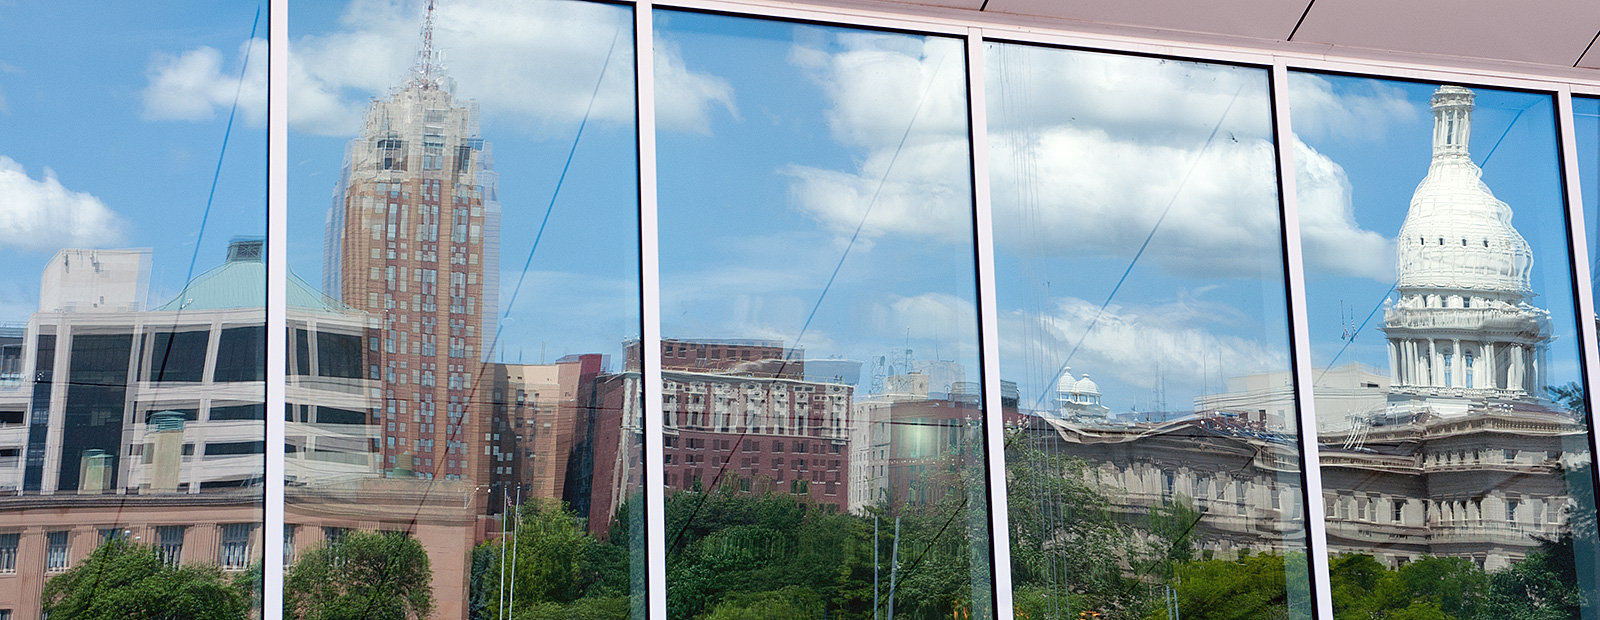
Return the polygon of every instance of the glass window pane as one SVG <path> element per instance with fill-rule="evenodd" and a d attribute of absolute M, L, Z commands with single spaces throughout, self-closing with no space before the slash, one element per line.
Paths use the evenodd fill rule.
<path fill-rule="evenodd" d="M 992 613 L 977 323 L 964 46 L 961 40 L 659 10 L 656 66 L 664 395 L 668 618 L 743 617 L 781 610 L 796 617 L 986 618 Z"/>
<path fill-rule="evenodd" d="M 639 418 L 618 413 L 641 395 L 638 369 L 625 367 L 627 344 L 641 337 L 638 205 L 632 10 L 620 5 L 555 0 L 535 3 L 295 3 L 290 13 L 290 269 L 286 532 L 300 532 L 284 544 L 286 618 L 320 618 L 354 606 L 374 617 L 479 618 L 644 618 L 644 507 L 636 464 L 643 448 Z M 363 590 L 353 578 L 386 564 L 397 568 L 394 579 Z M 206 445 L 206 458 L 219 459 L 215 451 L 248 448 Z"/>
<path fill-rule="evenodd" d="M 0 618 L 83 617 L 87 606 L 113 599 L 189 617 L 255 617 L 261 555 L 257 549 L 226 557 L 214 542 L 231 523 L 258 528 L 263 518 L 264 422 L 259 418 L 215 423 L 202 414 L 210 405 L 259 407 L 265 400 L 264 375 L 232 380 L 211 375 L 227 359 L 216 348 L 225 327 L 253 327 L 256 331 L 229 344 L 262 351 L 266 279 L 262 258 L 266 216 L 266 17 L 249 4 L 183 5 L 159 2 L 136 6 L 17 3 L 0 8 L 0 263 L 0 456 Z M 222 457 L 193 452 L 195 445 L 254 446 Z M 178 570 L 182 537 L 173 532 L 191 532 L 182 562 L 205 569 Z M 117 586 L 93 577 L 111 572 L 122 576 Z M 138 583 L 172 584 L 155 591 Z"/>
<path fill-rule="evenodd" d="M 1572 280 L 1553 98 L 1547 94 L 1292 72 L 1289 83 L 1306 272 L 1315 397 L 1327 528 L 1336 613 L 1389 614 L 1408 609 L 1456 617 L 1575 617 L 1592 615 L 1595 556 L 1594 486 Z"/>
<path fill-rule="evenodd" d="M 1591 278 L 1594 278 L 1596 264 L 1593 259 L 1600 250 L 1600 197 L 1600 97 L 1576 97 L 1572 99 L 1574 114 L 1573 124 L 1575 132 L 1578 167 L 1577 183 L 1581 190 L 1588 248 L 1591 259 Z M 1590 285 L 1592 290 L 1596 283 L 1592 280 Z"/>
<path fill-rule="evenodd" d="M 995 43 L 986 48 L 1002 379 L 1016 390 L 1006 439 L 1014 594 L 1019 617 L 1195 617 L 1217 613 L 1219 605 L 1252 617 L 1310 617 L 1295 394 L 1292 379 L 1268 72 L 1261 69 Z"/>

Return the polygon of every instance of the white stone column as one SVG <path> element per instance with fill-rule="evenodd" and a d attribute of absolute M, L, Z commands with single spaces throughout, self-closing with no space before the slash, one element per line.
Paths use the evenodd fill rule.
<path fill-rule="evenodd" d="M 1428 386 L 1435 387 L 1442 385 L 1441 374 L 1441 366 L 1437 344 L 1435 340 L 1431 338 L 1428 341 Z"/>
<path fill-rule="evenodd" d="M 1407 339 L 1407 385 L 1420 385 L 1424 382 L 1420 369 L 1420 345 L 1418 341 L 1414 339 Z"/>
<path fill-rule="evenodd" d="M 1408 339 L 1407 342 L 1408 349 L 1407 362 L 1408 385 L 1422 385 L 1425 381 L 1421 369 L 1421 351 L 1420 342 L 1415 339 Z"/>
<path fill-rule="evenodd" d="M 1401 384 L 1401 372 L 1398 364 L 1400 356 L 1398 350 L 1398 343 L 1394 340 L 1388 340 L 1388 348 L 1391 376 L 1391 384 L 1396 385 Z"/>
<path fill-rule="evenodd" d="M 1496 374 L 1497 372 L 1497 365 L 1495 359 L 1496 354 L 1493 342 L 1486 342 L 1484 345 L 1484 374 L 1487 380 L 1486 387 L 1493 388 L 1498 388 L 1499 386 Z"/>
<path fill-rule="evenodd" d="M 1452 339 L 1452 345 L 1451 354 L 1453 362 L 1451 372 L 1452 376 L 1450 382 L 1453 387 L 1464 387 L 1465 367 L 1465 357 L 1462 353 L 1461 345 L 1459 339 Z"/>
<path fill-rule="evenodd" d="M 1413 380 L 1414 375 L 1411 369 L 1411 348 L 1409 339 L 1404 339 L 1399 341 L 1399 355 L 1401 367 L 1402 385 L 1410 385 Z"/>
<path fill-rule="evenodd" d="M 1507 382 L 1507 389 L 1519 390 L 1523 389 L 1523 347 L 1519 344 L 1513 344 L 1508 354 L 1509 359 Z"/>

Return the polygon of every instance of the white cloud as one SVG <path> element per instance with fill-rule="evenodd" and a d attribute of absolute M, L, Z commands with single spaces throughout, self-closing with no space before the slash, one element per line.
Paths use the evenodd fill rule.
<path fill-rule="evenodd" d="M 1295 133 L 1316 140 L 1326 137 L 1338 137 L 1376 142 L 1386 136 L 1392 123 L 1413 121 L 1422 112 L 1407 99 L 1405 92 L 1397 86 L 1372 79 L 1350 81 L 1347 92 L 1335 93 L 1333 84 L 1325 78 L 1314 74 L 1293 73 L 1289 82 L 1290 115 Z"/>
<path fill-rule="evenodd" d="M 993 64 L 991 158 L 997 240 L 1014 251 L 1032 255 L 1132 257 L 1149 237 L 1143 261 L 1182 276 L 1278 277 L 1280 227 L 1275 160 L 1264 71 L 1252 69 L 1090 53 L 1014 48 L 1005 46 Z M 1386 273 L 1383 235 L 1361 229 L 1350 214 L 1349 190 L 1343 169 L 1311 149 L 1299 149 L 1304 171 L 1299 193 L 1306 262 L 1318 269 L 1382 279 Z"/>
<path fill-rule="evenodd" d="M 842 171 L 795 165 L 781 171 L 791 177 L 790 193 L 793 204 L 841 236 L 851 236 L 859 225 L 865 240 L 892 233 L 955 241 L 971 239 L 971 193 L 962 46 L 954 40 L 865 33 L 824 35 L 803 29 L 790 57 L 824 92 L 832 104 L 825 115 L 834 140 L 864 152 L 854 169 Z"/>
<path fill-rule="evenodd" d="M 1394 241 L 1376 232 L 1361 229 L 1354 220 L 1350 184 L 1342 167 L 1303 142 L 1296 136 L 1294 140 L 1296 167 L 1296 190 L 1300 216 L 1305 267 L 1310 272 L 1337 275 L 1368 277 L 1383 282 L 1394 281 Z"/>
<path fill-rule="evenodd" d="M 1066 52 L 1021 46 L 992 46 L 989 73 L 990 162 L 997 240 L 1011 250 L 1032 255 L 1131 257 L 1161 221 L 1144 259 L 1168 271 L 1187 276 L 1277 277 L 1281 234 L 1266 72 L 1252 69 L 1116 55 Z M 864 151 L 851 171 L 789 165 L 791 202 L 840 236 L 852 235 L 858 226 L 866 242 L 888 233 L 961 242 L 971 233 L 967 125 L 959 46 L 950 41 L 875 34 L 819 35 L 802 31 L 790 59 L 823 88 L 832 104 L 826 114 L 833 139 Z M 1311 149 L 1300 149 L 1305 171 L 1299 191 L 1307 262 L 1316 269 L 1383 279 L 1387 244 L 1382 235 L 1361 229 L 1350 216 L 1348 183 L 1341 168 Z M 1380 90 L 1360 100 L 1349 122 L 1397 111 L 1390 93 Z M 1331 106 L 1307 103 L 1319 111 Z"/>
<path fill-rule="evenodd" d="M 976 359 L 979 355 L 977 330 L 978 322 L 975 306 L 970 300 L 943 293 L 926 293 L 908 297 L 894 297 L 872 309 L 872 330 L 879 339 L 894 342 L 902 338 L 924 342 L 918 347 L 935 346 L 941 359 Z M 934 351 L 921 351 L 930 356 Z"/>
<path fill-rule="evenodd" d="M 601 4 L 499 0 L 464 0 L 438 6 L 434 39 L 461 97 L 476 99 L 487 118 L 538 134 L 563 129 L 581 119 L 593 98 L 592 120 L 631 122 L 634 117 L 633 88 L 632 25 L 627 11 Z M 384 94 L 404 80 L 415 59 L 420 39 L 421 7 L 417 3 L 394 0 L 352 0 L 341 19 L 341 31 L 296 39 L 290 47 L 290 122 L 298 131 L 334 135 L 353 133 L 368 99 Z M 724 80 L 688 71 L 674 50 L 666 46 L 655 53 L 658 76 L 658 122 L 662 127 L 704 132 L 714 106 L 734 110 L 732 89 Z"/>
<path fill-rule="evenodd" d="M 102 247 L 115 244 L 121 237 L 123 222 L 99 199 L 87 193 L 69 190 L 62 185 L 50 169 L 45 169 L 43 179 L 36 180 L 28 176 L 21 164 L 5 156 L 0 156 L 0 247 L 30 250 L 52 250 L 62 247 Z"/>
<path fill-rule="evenodd" d="M 1099 304 L 1075 297 L 1058 298 L 1046 313 L 1011 312 L 1002 317 L 1002 358 L 1017 360 L 1050 360 L 1047 367 L 1028 374 L 1057 373 L 1062 357 L 1083 341 L 1069 363 L 1074 373 L 1113 378 L 1124 386 L 1144 390 L 1165 384 L 1170 393 L 1200 393 L 1208 380 L 1214 389 L 1219 376 L 1241 376 L 1253 373 L 1286 370 L 1288 363 L 1286 346 L 1271 346 L 1250 338 L 1215 333 L 1201 325 L 1249 320 L 1222 306 L 1185 296 L 1175 303 L 1151 306 L 1111 305 L 1095 320 Z M 1136 398 L 1141 395 L 1115 394 L 1120 399 Z M 1181 409 L 1185 403 L 1168 403 Z M 1093 330 L 1084 335 L 1091 322 Z"/>
<path fill-rule="evenodd" d="M 1015 152 L 1002 147 L 990 164 L 994 177 L 996 235 L 1014 251 L 1034 255 L 1086 255 L 1133 256 L 1152 231 L 1157 231 L 1142 259 L 1169 271 L 1190 276 L 1260 275 L 1268 263 L 1279 261 L 1279 219 L 1272 144 L 1261 140 L 1234 141 L 1225 137 L 1201 154 L 1198 145 L 1184 146 L 1138 143 L 1095 129 L 1061 126 L 1045 130 Z"/>
<path fill-rule="evenodd" d="M 206 121 L 227 114 L 237 95 L 240 109 L 249 123 L 259 125 L 265 121 L 267 104 L 267 40 L 258 38 L 241 43 L 234 59 L 228 63 L 219 50 L 209 47 L 199 47 L 176 55 L 158 52 L 152 57 L 147 74 L 149 82 L 143 94 L 144 106 L 141 117 L 148 120 Z"/>

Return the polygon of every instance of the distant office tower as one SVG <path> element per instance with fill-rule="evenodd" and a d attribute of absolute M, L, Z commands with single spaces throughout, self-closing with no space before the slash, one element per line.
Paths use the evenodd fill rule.
<path fill-rule="evenodd" d="M 413 75 L 386 98 L 372 101 L 358 136 L 348 144 L 341 176 L 327 222 L 324 287 L 328 293 L 380 320 L 378 338 L 368 341 L 369 378 L 380 380 L 383 396 L 374 405 L 374 422 L 382 425 L 383 470 L 390 476 L 487 482 L 492 466 L 475 447 L 487 427 L 487 402 L 494 378 L 480 364 L 490 353 L 497 306 L 499 206 L 491 150 L 480 137 L 476 104 L 453 99 L 454 85 L 436 59 L 431 43 L 431 7 Z"/>

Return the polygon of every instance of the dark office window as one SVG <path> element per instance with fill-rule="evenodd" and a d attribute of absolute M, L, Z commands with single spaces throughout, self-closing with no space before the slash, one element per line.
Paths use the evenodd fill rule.
<path fill-rule="evenodd" d="M 309 334 L 307 330 L 301 329 L 296 329 L 294 339 L 295 347 L 294 356 L 295 366 L 292 370 L 292 374 L 300 376 L 309 376 L 311 373 L 310 365 Z"/>
<path fill-rule="evenodd" d="M 319 332 L 317 336 L 318 346 L 318 376 L 358 379 L 362 378 L 363 362 L 361 336 L 324 332 Z"/>
<path fill-rule="evenodd" d="M 260 454 L 264 454 L 264 441 L 247 441 L 243 442 L 210 443 L 205 445 L 204 456 L 222 456 Z"/>
<path fill-rule="evenodd" d="M 209 419 L 213 421 L 234 420 L 264 420 L 265 404 L 258 403 L 256 404 L 221 406 L 213 406 L 210 411 Z"/>
<path fill-rule="evenodd" d="M 324 424 L 343 424 L 358 425 L 366 423 L 365 416 L 362 412 L 323 406 L 318 406 L 316 422 Z"/>
<path fill-rule="evenodd" d="M 203 373 L 209 337 L 209 331 L 186 331 L 182 332 L 158 332 L 153 335 L 153 345 L 150 350 L 150 380 L 158 382 L 199 382 L 203 380 Z"/>
<path fill-rule="evenodd" d="M 219 339 L 218 356 L 213 378 L 216 382 L 248 382 L 265 380 L 265 328 L 261 326 L 248 326 L 223 329 Z"/>
<path fill-rule="evenodd" d="M 73 336 L 65 407 L 62 458 L 57 487 L 60 491 L 79 490 L 81 467 L 89 467 L 83 481 L 102 492 L 116 488 L 115 475 L 120 442 L 133 339 L 132 334 L 89 334 Z"/>

